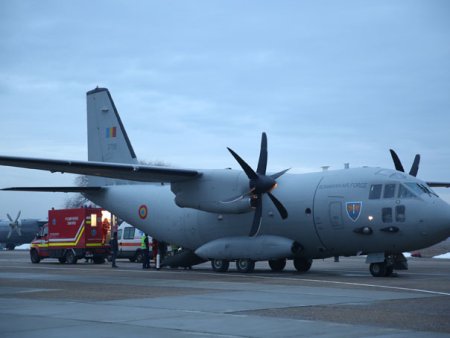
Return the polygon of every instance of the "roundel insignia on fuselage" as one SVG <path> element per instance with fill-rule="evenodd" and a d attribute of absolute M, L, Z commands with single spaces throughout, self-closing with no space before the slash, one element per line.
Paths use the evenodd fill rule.
<path fill-rule="evenodd" d="M 147 206 L 143 204 L 143 205 L 140 206 L 138 211 L 139 215 L 140 218 L 144 220 L 145 219 L 146 219 L 148 214 L 148 210 Z"/>

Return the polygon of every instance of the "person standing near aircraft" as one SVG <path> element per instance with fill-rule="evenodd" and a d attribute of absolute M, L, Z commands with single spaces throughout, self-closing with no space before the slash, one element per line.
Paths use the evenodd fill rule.
<path fill-rule="evenodd" d="M 118 242 L 117 231 L 114 231 L 113 236 L 110 241 L 112 257 L 112 268 L 117 268 L 116 261 L 117 254 L 118 250 Z"/>
<path fill-rule="evenodd" d="M 143 252 L 143 259 L 142 264 L 143 262 L 142 268 L 145 269 L 150 269 L 150 259 L 149 242 L 148 235 L 145 233 L 144 233 L 141 239 L 141 248 Z"/>

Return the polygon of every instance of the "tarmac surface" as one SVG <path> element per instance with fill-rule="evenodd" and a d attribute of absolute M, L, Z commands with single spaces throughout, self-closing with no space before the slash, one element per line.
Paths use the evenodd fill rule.
<path fill-rule="evenodd" d="M 54 259 L 45 260 L 38 264 L 31 264 L 27 251 L 0 251 L 0 337 L 65 337 L 244 337 L 450 337 L 450 261 L 426 258 L 409 258 L 409 271 L 400 271 L 394 277 L 376 278 L 371 276 L 363 257 L 343 258 L 337 264 L 331 259 L 315 261 L 309 273 L 303 274 L 297 273 L 290 262 L 283 273 L 273 273 L 265 262 L 257 263 L 255 272 L 250 274 L 239 273 L 232 267 L 228 273 L 213 273 L 208 262 L 188 270 L 178 269 L 142 270 L 141 264 L 118 259 L 119 268 L 113 270 L 108 263 L 100 265 L 80 261 L 75 265 L 60 264 Z"/>

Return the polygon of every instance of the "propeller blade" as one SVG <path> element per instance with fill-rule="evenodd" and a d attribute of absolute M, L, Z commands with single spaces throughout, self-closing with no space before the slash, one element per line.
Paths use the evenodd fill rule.
<path fill-rule="evenodd" d="M 16 223 L 19 219 L 21 214 L 21 211 L 19 211 L 15 220 Z"/>
<path fill-rule="evenodd" d="M 249 179 L 257 179 L 258 177 L 258 176 L 248 164 L 236 153 L 231 149 L 227 147 L 227 148 L 229 151 L 240 165 L 241 167 L 244 171 Z"/>
<path fill-rule="evenodd" d="M 10 221 L 10 222 L 14 222 L 12 218 L 9 214 L 8 212 L 7 216 Z"/>
<path fill-rule="evenodd" d="M 268 194 L 270 198 L 276 207 L 282 218 L 282 219 L 286 219 L 288 217 L 288 213 L 284 206 L 282 204 L 274 195 L 269 192 Z"/>
<path fill-rule="evenodd" d="M 17 232 L 19 236 L 22 236 L 21 229 L 19 225 L 18 227 L 16 227 Z"/>
<path fill-rule="evenodd" d="M 9 239 L 12 233 L 12 229 L 11 227 L 8 233 L 7 238 Z"/>
<path fill-rule="evenodd" d="M 260 153 L 257 170 L 257 173 L 261 175 L 265 175 L 266 173 L 267 164 L 268 158 L 267 141 L 267 137 L 265 132 L 262 133 L 261 144 Z"/>
<path fill-rule="evenodd" d="M 251 237 L 256 236 L 259 231 L 261 225 L 262 207 L 262 194 L 258 194 L 257 200 L 257 204 L 256 209 L 254 215 L 252 226 L 249 235 Z"/>
<path fill-rule="evenodd" d="M 287 169 L 286 169 L 280 172 L 270 175 L 270 177 L 274 178 L 272 179 L 276 179 L 278 178 L 284 174 L 289 170 L 291 169 L 289 168 Z"/>
<path fill-rule="evenodd" d="M 412 176 L 416 177 L 418 172 L 420 160 L 420 155 L 418 154 L 416 154 L 415 158 L 409 173 Z"/>
<path fill-rule="evenodd" d="M 394 150 L 390 149 L 391 156 L 394 162 L 394 163 L 396 170 L 403 172 L 405 172 L 405 171 L 398 156 L 397 155 Z"/>

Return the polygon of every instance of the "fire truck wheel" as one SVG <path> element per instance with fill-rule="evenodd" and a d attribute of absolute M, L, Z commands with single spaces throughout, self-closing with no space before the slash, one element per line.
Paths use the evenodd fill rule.
<path fill-rule="evenodd" d="M 72 250 L 68 250 L 65 255 L 66 260 L 67 264 L 75 264 L 77 263 L 77 259 L 73 251 Z"/>
<path fill-rule="evenodd" d="M 30 251 L 30 258 L 32 263 L 36 264 L 40 262 L 40 258 L 37 251 L 34 249 Z"/>
<path fill-rule="evenodd" d="M 105 259 L 102 257 L 94 257 L 93 260 L 94 264 L 101 264 L 105 263 Z"/>
<path fill-rule="evenodd" d="M 58 259 L 59 263 L 63 264 L 66 263 L 66 257 L 59 257 Z"/>

